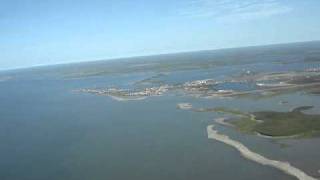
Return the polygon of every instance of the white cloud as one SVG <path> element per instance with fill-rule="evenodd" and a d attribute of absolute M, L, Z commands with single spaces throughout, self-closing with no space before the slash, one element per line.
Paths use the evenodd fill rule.
<path fill-rule="evenodd" d="M 276 15 L 287 13 L 293 10 L 288 6 L 283 4 L 278 0 L 194 0 L 188 2 L 183 8 L 179 10 L 179 14 L 183 16 L 201 18 L 199 17 L 209 18 L 213 18 L 218 21 L 229 21 L 250 20 L 262 18 L 265 18 Z"/>

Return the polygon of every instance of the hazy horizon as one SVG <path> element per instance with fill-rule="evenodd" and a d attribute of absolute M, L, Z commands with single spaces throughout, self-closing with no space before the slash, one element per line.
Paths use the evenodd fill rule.
<path fill-rule="evenodd" d="M 272 44 L 266 44 L 247 46 L 241 46 L 225 48 L 211 49 L 192 50 L 188 51 L 170 52 L 166 53 L 154 54 L 150 54 L 131 56 L 127 56 L 110 58 L 100 59 L 94 59 L 88 60 L 90 59 L 79 61 L 75 60 L 75 61 L 68 62 L 64 62 L 52 64 L 41 64 L 28 66 L 11 68 L 5 69 L 0 69 L 0 71 L 6 71 L 24 69 L 45 67 L 59 65 L 65 65 L 83 63 L 87 63 L 105 61 L 115 61 L 120 60 L 133 59 L 141 57 L 150 57 L 164 55 L 170 55 L 188 53 L 198 52 L 207 51 L 217 51 L 222 50 L 247 48 L 256 47 L 263 47 L 270 46 L 295 44 L 319 42 L 320 44 L 320 40 L 315 40 L 311 41 L 307 41 L 291 42 Z"/>

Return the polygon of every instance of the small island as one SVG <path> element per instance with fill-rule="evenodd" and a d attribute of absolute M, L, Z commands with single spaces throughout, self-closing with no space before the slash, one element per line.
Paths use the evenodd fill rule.
<path fill-rule="evenodd" d="M 275 138 L 279 138 L 308 137 L 312 137 L 320 134 L 320 114 L 309 114 L 302 112 L 304 111 L 313 108 L 313 106 L 302 106 L 287 112 L 267 111 L 259 111 L 251 113 L 244 112 L 237 110 L 220 107 L 212 108 L 206 108 L 194 109 L 195 112 L 215 112 L 225 114 L 233 115 L 235 118 L 219 120 L 217 123 L 224 125 L 229 124 L 227 125 L 232 126 L 242 132 L 256 134 L 262 137 Z"/>
<path fill-rule="evenodd" d="M 308 137 L 313 136 L 320 133 L 320 114 L 307 114 L 301 111 L 312 108 L 312 106 L 304 106 L 293 109 L 292 111 L 286 112 L 267 111 L 255 112 L 254 111 L 253 116 L 247 117 L 243 116 L 240 120 L 232 122 L 236 127 L 242 131 L 247 132 L 255 132 L 263 136 L 276 137 L 291 137 L 289 136 Z"/>

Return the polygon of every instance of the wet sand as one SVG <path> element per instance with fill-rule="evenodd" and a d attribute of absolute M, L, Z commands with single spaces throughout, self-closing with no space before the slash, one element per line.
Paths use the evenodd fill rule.
<path fill-rule="evenodd" d="M 278 161 L 270 159 L 267 158 L 250 150 L 246 146 L 239 142 L 231 139 L 227 136 L 222 134 L 219 134 L 218 131 L 213 129 L 215 125 L 209 125 L 208 127 L 207 125 L 207 130 L 208 138 L 210 139 L 214 139 L 218 141 L 222 142 L 235 148 L 240 152 L 242 156 L 252 161 L 254 161 L 260 164 L 270 166 L 278 169 L 286 173 L 299 179 L 300 180 L 317 180 L 317 179 L 306 174 L 306 173 L 299 169 L 291 165 L 287 162 Z"/>

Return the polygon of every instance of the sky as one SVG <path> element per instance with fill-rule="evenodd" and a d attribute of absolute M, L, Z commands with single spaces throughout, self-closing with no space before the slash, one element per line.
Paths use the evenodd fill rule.
<path fill-rule="evenodd" d="M 305 41 L 320 40 L 320 0 L 314 0 L 171 0 L 64 0 L 0 0 L 0 69 L 10 69 L 34 66 L 126 57 L 190 51 L 214 49 Z"/>

